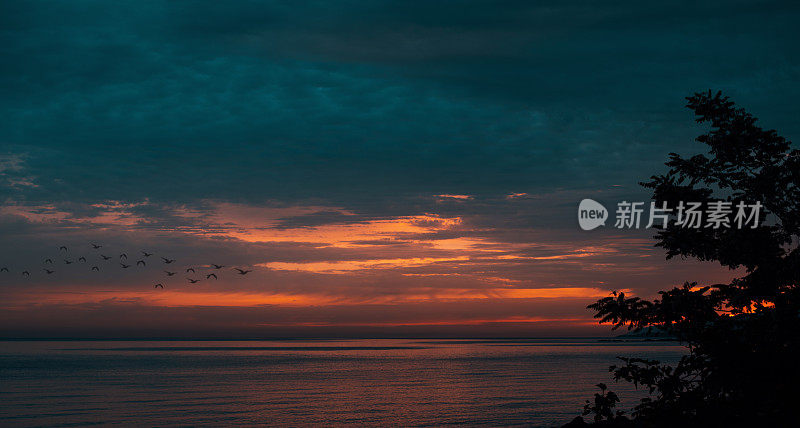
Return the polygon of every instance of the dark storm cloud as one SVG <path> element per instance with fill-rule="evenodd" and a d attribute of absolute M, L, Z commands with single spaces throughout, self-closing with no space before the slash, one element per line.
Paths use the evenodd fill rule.
<path fill-rule="evenodd" d="M 615 183 L 633 184 L 659 166 L 668 150 L 693 151 L 691 117 L 682 108 L 682 96 L 709 87 L 726 89 L 785 134 L 797 133 L 788 102 L 798 95 L 797 47 L 793 43 L 798 7 L 778 2 L 644 5 L 637 2 L 603 5 L 587 3 L 472 2 L 461 3 L 355 2 L 309 4 L 138 2 L 4 3 L 2 13 L 2 153 L 24 158 L 24 169 L 15 172 L 36 186 L 4 186 L 11 194 L 31 200 L 141 200 L 194 202 L 202 197 L 254 202 L 266 199 L 295 200 L 318 196 L 348 207 L 385 212 L 390 204 L 410 206 L 397 198 L 440 193 L 502 194 L 514 191 L 534 192 L 555 187 L 592 189 Z"/>
<path fill-rule="evenodd" d="M 354 215 L 348 215 L 338 211 L 322 211 L 313 213 L 280 218 L 274 227 L 279 229 L 303 227 L 312 227 L 327 224 L 339 223 L 343 224 L 364 221 L 366 217 Z"/>

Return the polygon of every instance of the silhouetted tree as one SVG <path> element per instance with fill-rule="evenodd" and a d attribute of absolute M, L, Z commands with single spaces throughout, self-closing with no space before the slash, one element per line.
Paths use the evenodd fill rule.
<path fill-rule="evenodd" d="M 593 413 L 595 422 L 608 421 L 612 421 L 622 416 L 624 412 L 620 411 L 614 411 L 616 404 L 620 401 L 617 395 L 613 392 L 607 390 L 607 387 L 603 382 L 596 385 L 602 391 L 599 393 L 595 393 L 593 402 L 586 399 L 583 414 L 585 416 Z"/>
<path fill-rule="evenodd" d="M 616 293 L 589 306 L 603 323 L 635 330 L 652 326 L 676 337 L 688 346 L 689 353 L 673 366 L 656 361 L 621 357 L 623 364 L 609 368 L 615 380 L 624 380 L 647 389 L 653 396 L 641 401 L 631 413 L 635 426 L 717 426 L 732 425 L 781 426 L 797 409 L 800 374 L 800 252 L 797 245 L 800 231 L 800 152 L 773 130 L 764 130 L 756 125 L 756 119 L 721 94 L 709 92 L 688 96 L 688 107 L 695 112 L 697 122 L 710 125 L 710 131 L 695 139 L 711 148 L 708 155 L 696 155 L 687 159 L 673 153 L 669 154 L 668 172 L 640 184 L 652 190 L 657 206 L 665 202 L 674 210 L 680 201 L 708 202 L 717 200 L 763 204 L 762 214 L 756 227 L 694 228 L 681 227 L 672 222 L 656 234 L 657 246 L 665 248 L 668 259 L 678 256 L 716 262 L 731 269 L 741 269 L 743 275 L 727 284 L 700 285 L 692 282 L 659 294 L 659 298 L 651 301 Z M 598 406 L 601 416 L 602 424 L 614 424 L 607 408 Z"/>

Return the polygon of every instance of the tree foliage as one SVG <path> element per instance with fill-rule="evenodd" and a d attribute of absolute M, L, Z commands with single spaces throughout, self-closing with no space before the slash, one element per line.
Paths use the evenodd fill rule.
<path fill-rule="evenodd" d="M 773 131 L 757 127 L 755 118 L 721 94 L 709 92 L 689 96 L 687 107 L 695 113 L 697 122 L 711 126 L 709 131 L 695 140 L 708 146 L 710 152 L 686 158 L 670 152 L 667 174 L 653 176 L 641 185 L 652 190 L 652 197 L 658 206 L 665 202 L 672 209 L 681 201 L 707 202 L 717 200 L 752 203 L 759 201 L 764 208 L 756 228 L 683 228 L 672 222 L 655 236 L 657 246 L 665 249 L 667 258 L 680 257 L 716 262 L 731 269 L 738 269 L 743 274 L 729 283 L 701 285 L 693 282 L 659 293 L 659 297 L 651 301 L 616 293 L 590 305 L 600 322 L 635 330 L 653 326 L 679 339 L 688 346 L 689 352 L 674 367 L 657 361 L 622 357 L 622 364 L 610 368 L 615 380 L 629 382 L 650 392 L 652 396 L 638 403 L 632 414 L 636 426 L 706 425 L 711 426 L 750 424 L 777 426 L 794 411 L 800 375 L 800 251 L 797 244 L 800 231 L 800 151 L 791 148 L 791 143 Z M 602 416 L 597 412 L 594 420 L 612 424 L 615 418 L 605 410 Z"/>
<path fill-rule="evenodd" d="M 596 385 L 602 391 L 599 393 L 595 393 L 593 401 L 587 400 L 584 407 L 583 416 L 594 414 L 594 421 L 597 423 L 608 420 L 614 420 L 614 419 L 622 416 L 624 412 L 618 410 L 614 410 L 616 404 L 620 401 L 617 395 L 613 392 L 607 390 L 607 387 L 603 382 Z"/>

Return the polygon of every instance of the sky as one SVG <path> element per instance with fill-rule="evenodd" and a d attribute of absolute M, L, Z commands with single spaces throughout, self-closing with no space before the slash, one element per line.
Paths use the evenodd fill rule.
<path fill-rule="evenodd" d="M 760 119 L 760 124 L 792 140 L 799 134 L 796 101 L 800 95 L 800 57 L 796 40 L 800 5 L 790 2 L 665 2 L 391 1 L 292 2 L 77 1 L 73 2 L 0 2 L 0 265 L 10 269 L 0 274 L 0 337 L 339 337 L 587 336 L 613 334 L 595 323 L 586 305 L 616 289 L 644 297 L 687 281 L 717 283 L 736 275 L 712 263 L 666 259 L 648 230 L 578 229 L 576 209 L 581 198 L 593 198 L 611 206 L 621 200 L 649 200 L 639 182 L 664 171 L 668 152 L 689 155 L 706 151 L 693 138 L 704 131 L 685 107 L 685 97 L 707 89 L 720 90 Z M 124 251 L 132 268 L 118 265 Z M 253 271 L 239 276 L 232 267 Z"/>

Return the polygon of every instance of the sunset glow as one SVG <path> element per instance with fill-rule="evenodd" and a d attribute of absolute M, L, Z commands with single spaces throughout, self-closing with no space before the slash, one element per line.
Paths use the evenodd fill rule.
<path fill-rule="evenodd" d="M 591 321 L 580 308 L 615 289 L 633 293 L 630 282 L 632 273 L 642 279 L 663 277 L 668 266 L 643 266 L 636 260 L 648 258 L 647 238 L 625 237 L 609 240 L 564 241 L 537 228 L 508 234 L 464 212 L 458 215 L 428 213 L 411 216 L 369 218 L 351 210 L 322 205 L 249 205 L 206 201 L 200 206 L 157 206 L 149 201 L 130 203 L 109 201 L 88 206 L 81 214 L 66 212 L 52 205 L 8 205 L 0 213 L 7 222 L 16 218 L 36 228 L 53 231 L 60 241 L 71 241 L 73 236 L 102 233 L 130 248 L 106 243 L 99 251 L 83 250 L 93 257 L 109 252 L 113 261 L 92 261 L 103 269 L 92 276 L 71 271 L 72 265 L 54 267 L 54 275 L 32 281 L 26 289 L 6 294 L 7 319 L 14 325 L 14 314 L 37 308 L 50 308 L 56 317 L 105 308 L 140 312 L 201 308 L 238 309 L 281 313 L 283 309 L 295 311 L 290 319 L 267 322 L 271 315 L 241 321 L 250 329 L 281 325 L 312 327 L 392 326 L 398 328 L 418 326 L 523 325 L 560 325 L 573 331 L 593 329 Z M 136 262 L 140 248 L 170 247 L 172 242 L 191 243 L 195 264 L 178 255 L 162 254 L 181 260 L 179 269 L 152 259 L 123 279 L 108 276 L 105 271 L 115 265 Z M 390 317 L 354 320 L 334 308 L 392 308 Z M 446 305 L 449 315 L 432 313 L 420 315 L 418 305 Z M 54 245 L 43 242 L 26 257 L 54 257 L 38 249 Z M 247 265 L 252 272 L 244 278 L 231 269 Z M 169 269 L 175 270 L 174 278 L 156 279 Z M 151 288 L 153 282 L 164 282 L 164 291 Z M 160 217 L 142 215 L 157 208 Z M 202 270 L 203 274 L 182 271 L 188 267 Z M 518 198 L 504 198 L 512 209 Z M 570 302 L 571 310 L 556 309 L 566 302 Z M 117 256 L 124 251 L 130 253 L 127 261 Z M 323 320 L 313 313 L 324 308 Z M 215 271 L 212 262 L 226 266 Z M 49 284 L 43 279 L 57 279 L 57 284 Z M 57 260 L 74 256 L 56 254 Z M 215 272 L 218 279 L 204 277 Z"/>

